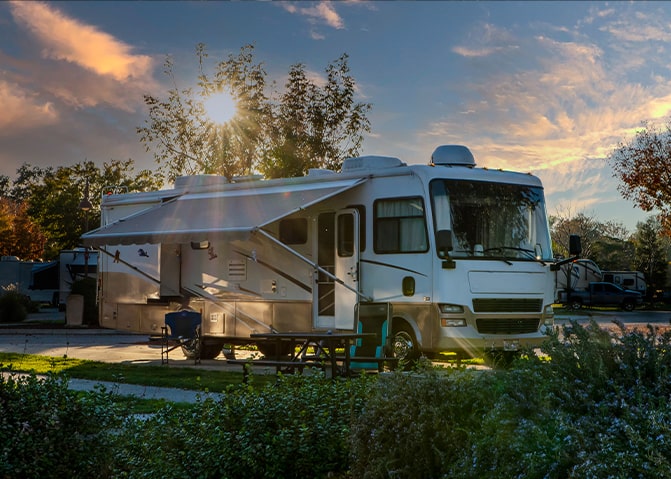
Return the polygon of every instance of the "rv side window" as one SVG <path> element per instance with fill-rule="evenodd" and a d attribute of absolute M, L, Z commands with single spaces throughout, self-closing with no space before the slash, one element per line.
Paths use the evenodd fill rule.
<path fill-rule="evenodd" d="M 291 219 L 284 219 L 280 221 L 279 228 L 279 240 L 285 244 L 290 245 L 304 244 L 307 243 L 308 232 L 307 219 L 303 218 L 295 218 Z"/>
<path fill-rule="evenodd" d="M 364 205 L 349 205 L 346 207 L 355 209 L 358 211 L 359 221 L 359 251 L 362 252 L 365 250 L 366 244 L 366 211 Z"/>
<path fill-rule="evenodd" d="M 421 197 L 397 199 L 376 200 L 374 208 L 374 244 L 376 253 L 403 253 L 426 252 L 428 248 L 425 209 Z"/>
<path fill-rule="evenodd" d="M 354 253 L 354 216 L 349 214 L 338 216 L 338 246 L 337 251 L 339 257 L 352 257 Z"/>

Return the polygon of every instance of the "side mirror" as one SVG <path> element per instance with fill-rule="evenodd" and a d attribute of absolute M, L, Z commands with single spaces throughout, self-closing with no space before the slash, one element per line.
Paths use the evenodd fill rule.
<path fill-rule="evenodd" d="M 439 230 L 436 234 L 436 241 L 437 253 L 440 258 L 446 258 L 449 256 L 449 252 L 453 250 L 452 238 L 452 234 L 450 230 Z"/>
<path fill-rule="evenodd" d="M 570 235 L 569 240 L 569 252 L 570 256 L 580 256 L 582 252 L 581 239 L 579 235 Z"/>

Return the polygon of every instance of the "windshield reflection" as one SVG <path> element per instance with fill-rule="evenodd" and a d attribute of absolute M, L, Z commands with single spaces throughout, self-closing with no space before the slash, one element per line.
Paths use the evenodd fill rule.
<path fill-rule="evenodd" d="M 449 255 L 454 258 L 499 258 L 515 260 L 552 261 L 551 243 L 542 188 L 524 185 L 458 180 L 434 180 L 430 186 L 433 209 L 435 230 L 451 230 L 453 249 Z"/>

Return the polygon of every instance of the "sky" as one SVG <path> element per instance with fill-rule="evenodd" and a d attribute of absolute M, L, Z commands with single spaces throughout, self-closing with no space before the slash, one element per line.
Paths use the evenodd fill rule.
<path fill-rule="evenodd" d="M 620 143 L 630 141 L 644 122 L 664 126 L 671 111 L 671 2 L 532 2 L 348 1 L 284 2 L 256 1 L 220 2 L 190 1 L 0 2 L 0 174 L 15 178 L 20 165 L 65 167 L 89 160 L 99 163 L 133 158 L 137 170 L 157 168 L 151 153 L 147 153 L 135 130 L 148 119 L 142 94 L 163 96 L 172 85 L 163 72 L 167 55 L 174 61 L 178 87 L 195 86 L 197 71 L 195 44 L 206 43 L 211 62 L 225 59 L 250 43 L 254 45 L 254 60 L 262 62 L 269 78 L 282 86 L 290 66 L 301 62 L 314 78 L 323 77 L 326 66 L 346 52 L 351 73 L 357 83 L 357 101 L 370 103 L 371 132 L 365 137 L 361 154 L 395 156 L 410 164 L 426 164 L 437 145 L 462 143 L 471 149 L 479 166 L 529 172 L 540 177 L 545 186 L 548 214 L 567 216 L 583 213 L 602 221 L 621 222 L 633 233 L 637 223 L 651 216 L 621 197 L 608 156 Z"/>

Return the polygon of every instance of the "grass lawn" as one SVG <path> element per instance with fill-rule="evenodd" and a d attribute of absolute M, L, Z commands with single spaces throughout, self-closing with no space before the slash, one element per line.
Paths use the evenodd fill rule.
<path fill-rule="evenodd" d="M 74 378 L 162 387 L 168 387 L 215 392 L 224 392 L 230 385 L 239 385 L 242 381 L 242 371 L 218 371 L 189 368 L 152 366 L 148 365 L 129 365 L 114 363 L 108 363 L 72 358 L 55 357 L 14 353 L 0 353 L 0 369 L 5 371 L 9 370 L 19 372 L 32 372 L 36 374 L 63 373 L 69 377 Z M 260 387 L 275 381 L 274 375 L 255 375 L 253 385 Z"/>

